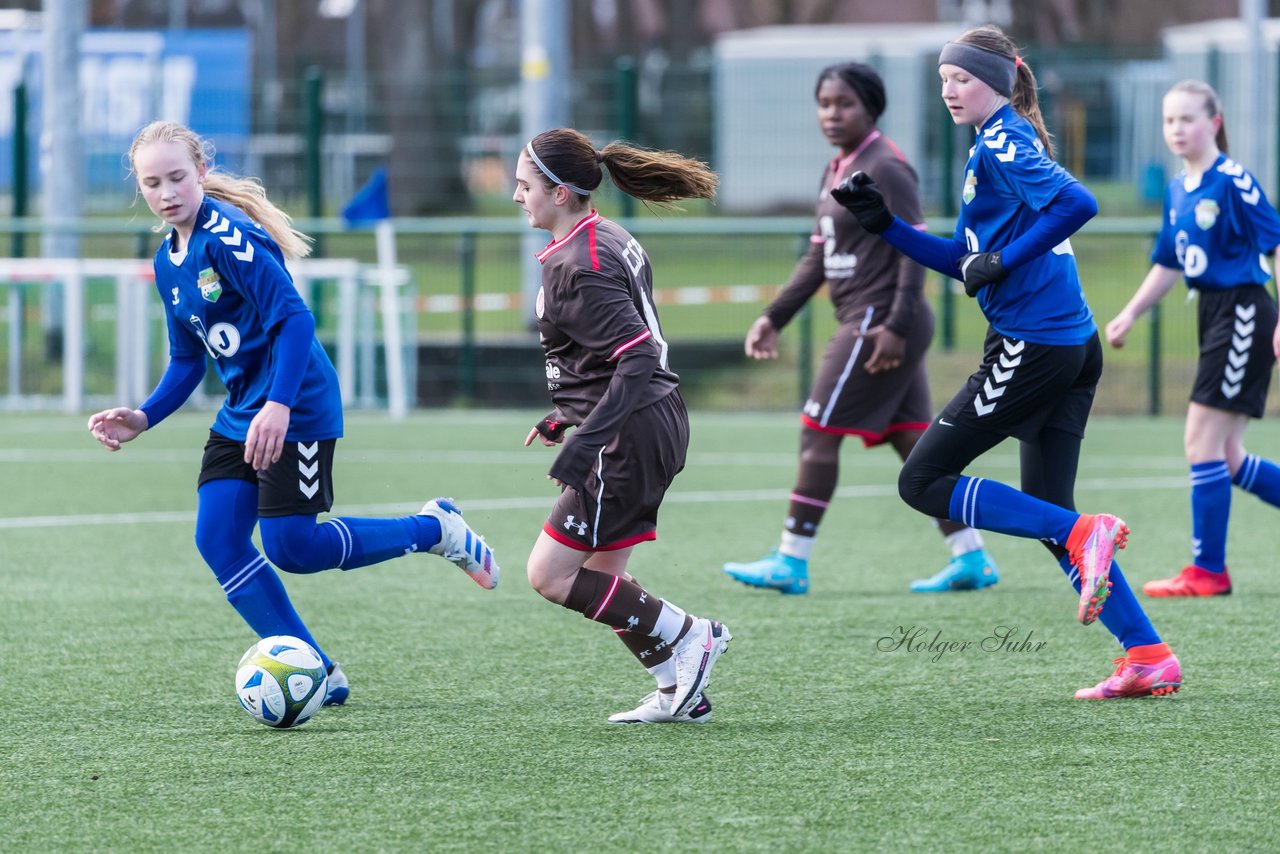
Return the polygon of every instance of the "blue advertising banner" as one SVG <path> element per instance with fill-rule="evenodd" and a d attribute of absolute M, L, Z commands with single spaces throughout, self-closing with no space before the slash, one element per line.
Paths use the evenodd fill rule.
<path fill-rule="evenodd" d="M 250 131 L 251 101 L 251 43 L 247 30 L 196 30 L 176 31 L 89 30 L 82 37 L 80 76 L 82 95 L 81 124 L 88 192 L 131 190 L 124 155 L 137 130 L 154 119 L 177 120 L 213 140 L 219 151 L 218 163 L 234 171 L 245 152 Z M 9 189 L 12 183 L 14 88 L 20 81 L 26 81 L 29 107 L 28 120 L 32 188 L 39 185 L 39 142 L 41 130 L 41 32 L 29 30 L 0 30 L 0 192 Z"/>

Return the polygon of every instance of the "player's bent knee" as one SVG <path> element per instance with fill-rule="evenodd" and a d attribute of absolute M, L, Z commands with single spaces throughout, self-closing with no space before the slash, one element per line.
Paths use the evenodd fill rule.
<path fill-rule="evenodd" d="M 899 494 L 903 501 L 916 510 L 936 518 L 949 518 L 950 497 L 956 481 L 955 475 L 940 470 L 935 467 L 912 464 L 909 459 L 900 472 L 898 482 Z"/>
<path fill-rule="evenodd" d="M 557 604 L 563 604 L 568 595 L 568 588 L 563 577 L 551 570 L 551 568 L 531 561 L 527 567 L 527 573 L 530 585 L 537 593 L 547 600 Z"/>
<path fill-rule="evenodd" d="M 903 501 L 915 509 L 922 510 L 919 504 L 926 491 L 931 479 L 928 475 L 923 475 L 916 467 L 904 465 L 899 474 L 898 483 L 898 492 Z"/>
<path fill-rule="evenodd" d="M 215 568 L 227 566 L 246 553 L 255 550 L 250 537 L 230 536 L 212 526 L 197 526 L 195 541 L 198 552 L 208 565 Z"/>
<path fill-rule="evenodd" d="M 303 524 L 264 519 L 260 522 L 263 550 L 268 560 L 280 570 L 292 573 L 312 573 L 331 568 L 330 553 L 326 543 L 316 536 L 316 526 L 313 520 L 297 520 Z"/>

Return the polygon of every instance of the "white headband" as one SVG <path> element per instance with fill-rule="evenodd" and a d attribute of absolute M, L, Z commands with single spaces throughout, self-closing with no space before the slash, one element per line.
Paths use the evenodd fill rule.
<path fill-rule="evenodd" d="M 591 192 L 561 180 L 542 162 L 535 152 L 531 141 L 526 144 L 526 150 L 532 160 L 542 173 L 555 184 L 564 186 L 568 189 L 580 195 L 589 196 Z"/>

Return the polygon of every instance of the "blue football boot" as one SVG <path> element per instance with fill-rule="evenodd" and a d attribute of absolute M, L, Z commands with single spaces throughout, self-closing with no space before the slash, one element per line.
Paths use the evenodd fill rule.
<path fill-rule="evenodd" d="M 724 565 L 723 571 L 736 580 L 752 587 L 773 589 L 785 594 L 800 595 L 808 592 L 808 577 L 807 560 L 782 554 L 775 549 L 768 555 L 754 562 L 744 563 L 729 562 Z"/>
<path fill-rule="evenodd" d="M 994 585 L 999 581 L 998 571 L 995 563 L 982 548 L 952 558 L 946 566 L 933 577 L 911 582 L 910 589 L 916 592 L 943 592 L 965 590 L 977 590 Z"/>

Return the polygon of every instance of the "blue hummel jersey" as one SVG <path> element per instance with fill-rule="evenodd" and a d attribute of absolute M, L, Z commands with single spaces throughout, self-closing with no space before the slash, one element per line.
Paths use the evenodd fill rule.
<path fill-rule="evenodd" d="M 1280 219 L 1251 173 L 1223 153 L 1201 178 L 1198 187 L 1188 188 L 1185 170 L 1176 175 L 1165 192 L 1161 229 L 1152 252 L 1151 261 L 1162 266 L 1183 271 L 1188 288 L 1227 289 L 1244 285 L 1268 283 L 1271 274 L 1265 255 L 1272 253 L 1280 243 Z"/>
<path fill-rule="evenodd" d="M 272 238 L 236 207 L 206 196 L 197 215 L 196 225 L 185 253 L 171 253 L 172 233 L 166 236 L 154 260 L 156 286 L 165 305 L 171 355 L 178 356 L 211 356 L 228 394 L 212 428 L 228 438 L 244 441 L 252 419 L 266 402 L 274 375 L 269 331 L 291 314 L 308 311 L 285 267 L 283 254 Z M 342 402 L 336 371 L 319 342 L 313 336 L 308 364 L 291 412 L 287 441 L 306 441 L 337 438 L 343 434 Z"/>
<path fill-rule="evenodd" d="M 1046 155 L 1032 125 L 1006 104 L 981 127 L 966 166 L 960 214 L 954 238 L 966 244 L 970 252 L 991 252 L 1003 249 L 1035 224 L 1044 208 L 1075 178 Z M 1051 345 L 1080 344 L 1097 332 L 1093 317 L 1084 296 L 1069 239 L 1010 273 L 1007 278 L 978 292 L 979 306 L 994 329 L 1006 337 Z"/>

